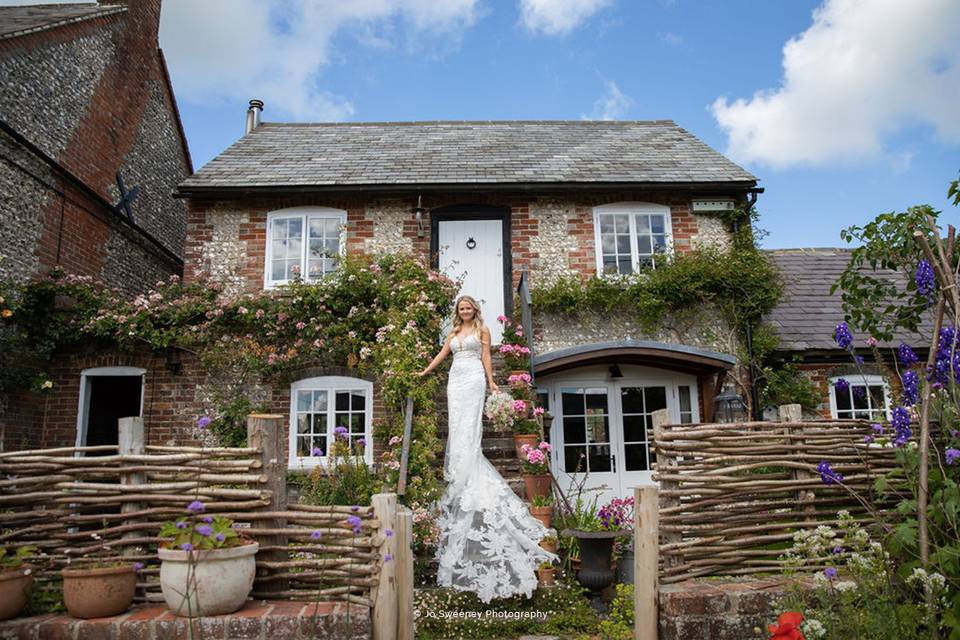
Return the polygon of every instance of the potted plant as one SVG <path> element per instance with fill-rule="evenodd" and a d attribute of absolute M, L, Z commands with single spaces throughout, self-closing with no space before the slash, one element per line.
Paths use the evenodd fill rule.
<path fill-rule="evenodd" d="M 555 574 L 556 570 L 554 566 L 548 562 L 542 562 L 538 569 L 539 586 L 555 586 Z"/>
<path fill-rule="evenodd" d="M 504 326 L 499 351 L 503 356 L 511 376 L 518 376 L 529 372 L 529 363 L 530 350 L 525 344 L 522 325 L 502 315 L 497 319 Z"/>
<path fill-rule="evenodd" d="M 525 459 L 524 446 L 530 447 L 534 447 L 540 439 L 539 430 L 538 426 L 535 421 L 525 418 L 515 419 L 513 426 L 513 438 L 515 445 L 515 451 L 518 459 L 522 461 Z"/>
<path fill-rule="evenodd" d="M 193 617 L 232 613 L 243 606 L 252 587 L 255 574 L 255 556 L 259 547 L 256 542 L 240 537 L 234 529 L 232 520 L 219 516 L 199 516 L 206 509 L 200 501 L 194 500 L 187 508 L 191 516 L 165 523 L 159 535 L 166 539 L 157 552 L 161 561 L 160 580 L 162 592 L 168 608 L 176 615 Z"/>
<path fill-rule="evenodd" d="M 78 559 L 77 566 L 73 566 L 72 559 L 66 560 L 71 566 L 62 570 L 64 604 L 71 616 L 83 619 L 105 617 L 117 615 L 127 610 L 132 603 L 135 595 L 137 582 L 137 571 L 143 565 L 110 559 L 112 552 L 109 546 L 99 543 L 101 537 L 95 533 L 90 536 L 99 542 L 95 552 Z"/>
<path fill-rule="evenodd" d="M 550 528 L 552 523 L 552 498 L 549 495 L 545 496 L 536 496 L 532 498 L 530 510 L 532 516 L 540 521 L 546 528 Z"/>
<path fill-rule="evenodd" d="M 540 546 L 544 549 L 552 553 L 557 553 L 558 549 L 558 541 L 557 537 L 552 535 L 548 535 L 541 539 Z"/>
<path fill-rule="evenodd" d="M 544 497 L 550 494 L 552 477 L 550 473 L 547 456 L 551 449 L 550 443 L 540 442 L 537 446 L 523 445 L 521 449 L 523 454 L 522 463 L 522 477 L 524 482 L 527 499 L 534 500 L 537 496 Z"/>
<path fill-rule="evenodd" d="M 598 513 L 598 517 L 605 528 L 621 530 L 625 533 L 614 540 L 614 562 L 617 581 L 621 583 L 632 584 L 634 580 L 633 524 L 634 520 L 634 499 L 632 496 L 627 498 L 615 498 L 601 508 Z"/>
<path fill-rule="evenodd" d="M 33 568 L 27 563 L 28 559 L 34 556 L 36 548 L 32 546 L 22 546 L 12 550 L 5 547 L 0 546 L 0 620 L 6 620 L 15 617 L 21 613 L 27 602 L 27 596 L 33 580 Z"/>
<path fill-rule="evenodd" d="M 581 584 L 594 592 L 599 592 L 613 582 L 612 552 L 615 539 L 629 534 L 628 530 L 619 528 L 625 523 L 625 513 L 628 508 L 632 513 L 632 499 L 623 500 L 615 499 L 595 512 L 596 498 L 590 505 L 585 507 L 578 494 L 577 505 L 580 511 L 575 511 L 575 517 L 562 534 L 571 536 L 577 539 L 582 563 L 576 577 Z"/>

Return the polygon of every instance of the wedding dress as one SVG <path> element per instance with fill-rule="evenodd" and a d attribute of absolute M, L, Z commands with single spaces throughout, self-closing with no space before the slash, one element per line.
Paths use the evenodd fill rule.
<path fill-rule="evenodd" d="M 447 385 L 449 426 L 443 477 L 448 483 L 440 502 L 438 561 L 438 584 L 476 593 L 483 602 L 523 594 L 530 597 L 537 583 L 535 569 L 543 562 L 555 561 L 558 557 L 538 546 L 539 541 L 547 534 L 547 528 L 530 515 L 526 506 L 481 452 L 482 420 L 486 387 L 480 340 L 471 334 L 461 340 L 457 335 L 451 341 L 453 360 Z"/>

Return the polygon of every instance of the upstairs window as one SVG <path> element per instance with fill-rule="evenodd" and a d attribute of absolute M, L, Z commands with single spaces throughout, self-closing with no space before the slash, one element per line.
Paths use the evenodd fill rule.
<path fill-rule="evenodd" d="M 322 207 L 296 207 L 273 212 L 268 215 L 265 263 L 265 287 L 269 288 L 289 283 L 298 275 L 305 281 L 317 280 L 336 270 L 345 249 L 343 227 L 346 222 L 346 211 Z"/>
<path fill-rule="evenodd" d="M 611 274 L 628 275 L 646 267 L 656 267 L 658 262 L 672 250 L 670 207 L 649 203 L 617 203 L 594 208 L 595 239 L 597 250 L 597 274 Z"/>
<path fill-rule="evenodd" d="M 830 405 L 832 418 L 841 419 L 859 419 L 880 421 L 889 419 L 889 390 L 885 379 L 881 376 L 871 375 L 852 374 L 845 377 L 835 377 L 830 379 Z M 846 385 L 841 384 L 841 388 L 837 388 L 837 381 L 841 379 L 846 380 Z"/>

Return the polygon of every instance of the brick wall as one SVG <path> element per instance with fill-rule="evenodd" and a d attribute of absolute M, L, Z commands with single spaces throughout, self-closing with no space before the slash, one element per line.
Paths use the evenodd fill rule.
<path fill-rule="evenodd" d="M 0 203 L 4 221 L 14 221 L 0 230 L 0 254 L 9 257 L 0 263 L 0 277 L 23 279 L 39 276 L 58 265 L 70 272 L 91 275 L 129 293 L 143 291 L 159 278 L 182 271 L 179 260 L 185 236 L 185 204 L 171 197 L 177 183 L 193 171 L 157 40 L 161 0 L 134 0 L 124 12 L 0 40 L 0 100 L 4 105 L 3 121 L 28 142 L 4 134 L 0 139 L 4 160 L 0 165 L 0 187 L 11 196 Z M 140 193 L 132 206 L 135 223 L 175 255 L 171 257 L 117 217 L 108 205 L 119 198 L 114 176 L 119 170 L 128 189 L 139 187 Z M 64 169 L 47 164 L 28 145 L 32 145 Z M 87 190 L 68 179 L 67 173 L 77 177 Z"/>
<path fill-rule="evenodd" d="M 853 382 L 859 374 L 886 376 L 876 365 L 865 365 L 859 368 L 849 360 L 849 354 L 844 354 L 832 362 L 805 363 L 799 365 L 800 370 L 815 384 L 820 401 L 816 411 L 817 416 L 827 419 L 831 419 L 829 380 L 835 377 L 846 377 Z M 895 378 L 886 378 L 889 389 L 890 408 L 892 409 L 900 396 L 901 390 L 899 379 Z"/>
<path fill-rule="evenodd" d="M 693 580 L 681 583 L 661 586 L 659 590 L 659 639 L 664 640 L 744 640 L 767 636 L 755 632 L 756 627 L 766 632 L 767 624 L 775 623 L 780 611 L 776 600 L 784 595 L 784 581 L 776 579 L 767 580 L 713 581 Z"/>

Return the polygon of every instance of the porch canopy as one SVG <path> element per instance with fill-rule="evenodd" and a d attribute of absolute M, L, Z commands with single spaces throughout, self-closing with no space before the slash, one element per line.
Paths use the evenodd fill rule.
<path fill-rule="evenodd" d="M 631 364 L 669 370 L 689 374 L 696 375 L 701 398 L 701 417 L 704 422 L 712 421 L 713 399 L 720 392 L 727 373 L 738 362 L 735 356 L 706 349 L 686 345 L 644 340 L 623 339 L 619 340 L 584 344 L 536 355 L 533 359 L 533 369 L 536 376 L 544 376 L 579 367 L 602 364 L 617 365 Z"/>

